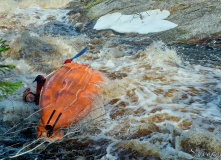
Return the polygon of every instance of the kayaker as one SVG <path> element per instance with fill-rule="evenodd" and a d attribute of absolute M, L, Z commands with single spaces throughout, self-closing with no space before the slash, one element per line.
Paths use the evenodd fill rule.
<path fill-rule="evenodd" d="M 46 78 L 42 75 L 38 75 L 33 82 L 33 83 L 36 82 L 37 82 L 37 86 L 35 95 L 33 92 L 31 92 L 30 88 L 28 88 L 24 91 L 23 96 L 23 101 L 26 102 L 35 102 L 36 105 L 40 104 L 39 103 L 40 94 L 42 87 L 43 87 L 46 80 Z M 64 64 L 69 63 L 71 63 L 72 60 L 70 59 L 66 59 L 68 60 L 65 60 Z"/>

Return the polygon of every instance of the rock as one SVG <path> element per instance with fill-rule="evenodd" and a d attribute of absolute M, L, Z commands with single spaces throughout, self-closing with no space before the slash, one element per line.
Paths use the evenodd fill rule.
<path fill-rule="evenodd" d="M 69 15 L 70 15 L 78 13 L 82 11 L 82 9 L 80 8 L 75 8 L 73 9 L 66 14 Z"/>
<path fill-rule="evenodd" d="M 85 5 L 84 4 L 82 1 L 83 0 L 73 0 L 75 1 L 71 1 L 68 5 L 67 8 L 79 9 L 80 8 Z"/>
<path fill-rule="evenodd" d="M 219 27 L 221 21 L 220 16 L 221 18 L 221 9 L 220 0 L 212 0 L 208 1 L 202 0 L 188 0 L 184 1 L 174 0 L 173 1 L 169 0 L 153 1 L 155 0 L 107 0 L 103 2 L 96 5 L 89 9 L 88 14 L 80 13 L 81 15 L 77 21 L 80 22 L 85 23 L 86 29 L 83 31 L 87 34 L 92 38 L 102 36 L 108 37 L 112 34 L 118 35 L 122 37 L 126 36 L 130 36 L 131 34 L 120 34 L 105 30 L 103 31 L 97 31 L 93 29 L 97 19 L 102 16 L 110 13 L 119 12 L 123 14 L 132 14 L 139 13 L 144 11 L 157 9 L 164 10 L 170 10 L 171 15 L 166 19 L 179 25 L 173 29 L 161 32 L 155 33 L 151 33 L 147 34 L 150 39 L 154 41 L 162 40 L 164 42 L 168 44 L 180 42 L 188 42 L 192 39 L 196 41 L 204 39 L 208 39 L 211 35 L 214 37 L 218 38 L 221 36 L 216 36 L 221 33 L 221 27 Z M 73 1 L 71 6 L 75 8 L 81 4 L 81 9 L 87 3 L 82 3 L 82 2 L 75 6 Z M 139 37 L 139 34 L 132 34 Z M 145 34 L 140 36 L 146 36 Z"/>
<path fill-rule="evenodd" d="M 221 32 L 221 28 L 217 26 L 221 23 L 220 22 L 221 13 L 220 10 L 221 8 L 220 1 L 214 0 L 210 0 L 212 1 L 199 1 L 191 4 L 182 9 L 178 12 L 170 16 L 168 19 L 169 20 L 179 25 L 177 28 L 178 29 L 183 31 L 183 33 L 178 33 L 175 35 L 177 40 L 187 40 L 194 37 L 201 39 L 206 37 L 212 34 L 220 33 Z"/>
<path fill-rule="evenodd" d="M 75 28 L 77 32 L 81 32 L 84 28 L 84 25 L 86 24 L 80 23 L 76 23 L 75 26 Z"/>
<path fill-rule="evenodd" d="M 116 12 L 118 11 L 122 13 L 123 14 L 131 14 L 138 13 L 149 10 L 154 9 L 169 9 L 170 3 L 160 2 L 148 0 L 135 0 L 137 1 L 131 0 L 108 0 L 95 6 L 90 9 L 88 13 L 88 17 L 92 19 L 95 18 L 97 18 L 104 15 L 108 13 Z"/>

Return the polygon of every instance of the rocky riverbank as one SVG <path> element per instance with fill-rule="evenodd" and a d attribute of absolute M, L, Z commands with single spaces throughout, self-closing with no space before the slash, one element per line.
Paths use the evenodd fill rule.
<path fill-rule="evenodd" d="M 80 0 L 69 3 L 68 7 L 73 9 L 69 14 L 69 18 L 72 23 L 76 25 L 78 31 L 83 32 L 92 37 L 99 37 L 99 35 L 109 36 L 117 33 L 109 30 L 101 31 L 97 31 L 93 29 L 94 23 L 95 25 L 97 19 L 102 16 L 110 13 L 119 12 L 123 14 L 134 14 L 149 10 L 159 9 L 162 10 L 169 10 L 171 14 L 167 19 L 172 22 L 178 24 L 178 27 L 170 30 L 157 33 L 153 33 L 144 35 L 132 34 L 122 34 L 125 36 L 145 37 L 151 41 L 162 40 L 165 44 L 177 43 L 200 42 L 205 41 L 205 40 L 210 42 L 213 41 L 213 44 L 221 44 L 220 40 L 221 34 L 221 2 L 218 0 L 193 0 L 181 1 L 175 0 L 171 1 L 167 0 L 137 0 L 136 2 L 132 0 L 110 0 L 104 1 L 93 6 L 90 2 L 86 1 L 81 1 Z"/>

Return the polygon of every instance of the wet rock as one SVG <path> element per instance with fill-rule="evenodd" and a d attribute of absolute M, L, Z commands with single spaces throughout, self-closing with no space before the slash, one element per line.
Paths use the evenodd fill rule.
<path fill-rule="evenodd" d="M 84 24 L 82 23 L 76 23 L 75 26 L 76 31 L 78 32 L 82 32 L 82 31 L 84 28 Z"/>
<path fill-rule="evenodd" d="M 83 10 L 79 8 L 75 8 L 73 9 L 69 12 L 68 11 L 67 15 L 72 15 L 78 13 L 79 13 Z"/>
<path fill-rule="evenodd" d="M 209 36 L 202 39 L 193 38 L 188 41 L 190 43 L 198 43 L 204 45 L 208 45 L 206 44 L 213 45 L 217 45 L 221 46 L 221 34 L 215 35 L 217 34 L 210 36 Z"/>
<path fill-rule="evenodd" d="M 57 21 L 52 21 L 46 24 L 46 25 L 41 27 L 38 32 L 40 34 L 45 34 L 49 33 L 53 35 L 76 35 L 75 28 L 73 26 Z"/>

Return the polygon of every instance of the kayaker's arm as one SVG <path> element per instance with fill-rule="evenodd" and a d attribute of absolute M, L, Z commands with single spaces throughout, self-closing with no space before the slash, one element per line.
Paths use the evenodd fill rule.
<path fill-rule="evenodd" d="M 36 82 L 37 82 L 36 94 L 32 93 L 30 90 L 30 88 L 26 89 L 23 94 L 23 100 L 26 102 L 35 102 L 36 105 L 40 104 L 39 103 L 40 95 L 42 87 L 43 87 L 46 80 L 46 78 L 42 75 L 38 75 L 33 82 L 33 83 Z M 64 64 L 69 63 L 71 63 L 72 59 L 66 59 L 64 63 Z M 27 97 L 26 99 L 27 95 L 32 96 L 30 97 L 34 97 L 30 99 L 32 100 L 30 100 L 28 99 L 27 101 Z M 30 92 L 33 96 L 29 95 Z"/>
<path fill-rule="evenodd" d="M 42 88 L 46 80 L 44 76 L 42 75 L 38 75 L 33 82 L 35 82 L 36 80 L 37 84 L 37 85 L 35 97 L 35 102 L 37 106 L 39 104 L 40 94 Z"/>

